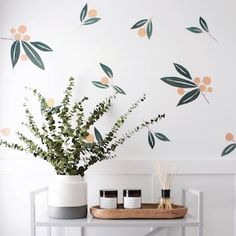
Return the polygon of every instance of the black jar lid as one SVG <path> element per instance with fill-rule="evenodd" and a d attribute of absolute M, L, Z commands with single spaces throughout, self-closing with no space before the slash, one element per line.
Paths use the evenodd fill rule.
<path fill-rule="evenodd" d="M 164 198 L 170 198 L 170 189 L 162 189 L 161 192 L 161 197 Z"/>
<path fill-rule="evenodd" d="M 119 197 L 118 196 L 118 190 L 110 189 L 104 189 L 100 190 L 100 197 L 115 198 Z"/>
<path fill-rule="evenodd" d="M 123 196 L 126 197 L 141 197 L 141 189 L 127 189 L 123 190 Z"/>

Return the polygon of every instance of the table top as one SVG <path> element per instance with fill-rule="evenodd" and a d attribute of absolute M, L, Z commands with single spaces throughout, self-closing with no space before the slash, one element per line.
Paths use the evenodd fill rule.
<path fill-rule="evenodd" d="M 179 219 L 124 219 L 120 220 L 97 219 L 90 216 L 88 218 L 80 219 L 53 219 L 48 217 L 46 213 L 36 219 L 35 226 L 57 226 L 61 227 L 65 226 L 84 227 L 174 227 L 179 226 L 177 227 L 184 226 L 197 226 L 199 225 L 199 221 L 194 217 L 190 215 L 186 215 L 185 218 Z"/>

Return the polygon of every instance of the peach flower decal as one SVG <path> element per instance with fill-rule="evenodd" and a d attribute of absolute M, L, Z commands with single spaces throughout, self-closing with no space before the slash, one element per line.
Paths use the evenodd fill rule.
<path fill-rule="evenodd" d="M 223 156 L 227 155 L 233 151 L 234 151 L 236 147 L 236 143 L 234 137 L 234 135 L 233 134 L 229 132 L 230 133 L 226 133 L 225 137 L 226 141 L 228 141 L 232 143 L 228 145 L 227 145 L 222 152 L 221 156 Z"/>
<path fill-rule="evenodd" d="M 5 40 L 9 40 L 13 41 L 10 52 L 12 65 L 13 67 L 14 68 L 20 58 L 23 61 L 27 61 L 28 59 L 39 68 L 44 70 L 45 68 L 44 64 L 40 56 L 36 50 L 35 49 L 45 52 L 53 51 L 52 50 L 49 46 L 44 43 L 37 41 L 31 41 L 31 37 L 27 32 L 27 27 L 24 25 L 20 25 L 17 29 L 15 28 L 10 28 L 11 36 L 12 37 L 8 38 L 2 37 L 1 39 Z"/>
<path fill-rule="evenodd" d="M 188 70 L 180 64 L 174 63 L 175 68 L 177 72 L 181 75 L 185 77 L 186 78 L 183 78 L 172 76 L 165 77 L 161 78 L 162 81 L 172 86 L 177 87 L 177 93 L 182 96 L 182 97 L 177 105 L 178 106 L 186 104 L 191 102 L 197 99 L 199 97 L 200 93 L 208 104 L 210 102 L 209 101 L 206 96 L 207 93 L 212 93 L 213 89 L 210 85 L 212 80 L 210 76 L 205 76 L 201 81 L 201 77 L 196 77 L 193 79 Z M 187 89 L 191 89 L 188 92 Z"/>

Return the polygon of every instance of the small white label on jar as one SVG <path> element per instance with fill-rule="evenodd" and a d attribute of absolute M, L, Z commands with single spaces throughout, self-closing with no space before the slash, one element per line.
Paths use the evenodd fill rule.
<path fill-rule="evenodd" d="M 109 209 L 113 209 L 117 208 L 117 198 L 110 198 L 104 197 L 100 197 L 100 208 Z"/>
<path fill-rule="evenodd" d="M 129 209 L 134 208 L 141 208 L 141 197 L 124 197 L 124 208 L 131 208 Z"/>

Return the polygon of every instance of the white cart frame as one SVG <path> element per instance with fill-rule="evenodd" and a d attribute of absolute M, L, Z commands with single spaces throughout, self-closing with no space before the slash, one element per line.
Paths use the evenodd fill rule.
<path fill-rule="evenodd" d="M 31 236 L 36 236 L 36 227 L 46 227 L 47 231 L 47 236 L 51 236 L 52 235 L 51 231 L 52 227 L 80 227 L 81 231 L 81 236 L 85 236 L 85 228 L 92 227 L 138 227 L 150 227 L 150 231 L 143 236 L 152 236 L 157 235 L 161 231 L 168 228 L 181 227 L 181 235 L 186 236 L 186 227 L 197 227 L 198 232 L 197 236 L 203 236 L 203 193 L 193 189 L 182 189 L 182 204 L 185 205 L 186 201 L 187 194 L 191 194 L 197 196 L 197 204 L 198 208 L 197 216 L 192 216 L 187 214 L 185 218 L 181 219 L 165 220 L 148 219 L 144 220 L 107 220 L 97 219 L 90 217 L 83 219 L 75 219 L 71 220 L 55 219 L 48 218 L 47 214 L 40 217 L 36 217 L 36 196 L 44 192 L 47 192 L 48 188 L 47 187 L 40 189 L 30 192 L 30 207 L 31 211 L 30 218 Z"/>

